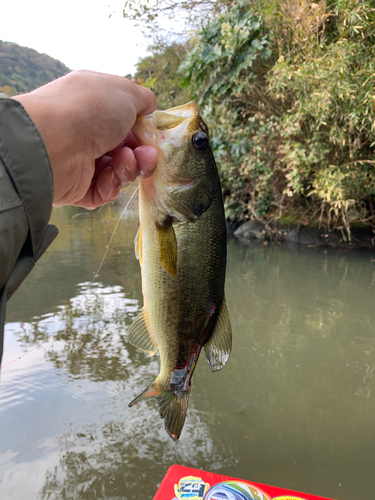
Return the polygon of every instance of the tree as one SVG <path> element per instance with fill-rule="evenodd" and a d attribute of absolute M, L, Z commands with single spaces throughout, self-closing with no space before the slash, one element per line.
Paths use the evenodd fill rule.
<path fill-rule="evenodd" d="M 40 54 L 35 50 L 20 46 L 14 43 L 0 41 L 0 87 L 5 88 L 8 95 L 15 95 L 22 92 L 28 92 L 46 83 L 67 73 L 70 70 L 64 64 L 44 54 Z"/>
<path fill-rule="evenodd" d="M 158 45 L 154 45 L 149 48 L 151 54 L 139 61 L 133 81 L 152 90 L 158 98 L 158 105 L 159 109 L 165 109 L 191 100 L 191 90 L 183 88 L 181 75 L 178 73 L 178 69 L 187 52 L 187 45 L 175 42 L 170 44 L 161 41 Z"/>
<path fill-rule="evenodd" d="M 346 230 L 350 238 L 350 224 L 359 221 L 375 225 L 373 205 L 375 190 L 374 162 L 375 126 L 373 119 L 375 39 L 375 10 L 372 1 L 336 0 L 328 4 L 323 0 L 316 4 L 306 0 L 276 0 L 266 5 L 237 1 L 228 12 L 217 15 L 195 38 L 193 46 L 182 65 L 186 85 L 195 90 L 212 128 L 213 143 L 221 164 L 225 190 L 225 199 L 228 217 L 239 220 L 251 217 L 272 219 L 288 212 L 306 223 L 317 218 L 329 228 L 338 227 Z"/>
<path fill-rule="evenodd" d="M 338 228 L 350 238 L 350 226 L 358 221 L 375 227 L 374 197 L 375 193 L 375 123 L 373 119 L 375 96 L 375 6 L 371 0 L 321 0 L 315 3 L 308 0 L 197 1 L 157 0 L 152 4 L 138 5 L 131 15 L 152 25 L 166 12 L 172 15 L 188 6 L 195 8 L 191 19 L 197 31 L 180 45 L 184 48 L 164 74 L 158 70 L 171 58 L 167 42 L 155 45 L 152 54 L 139 64 L 141 83 L 153 86 L 160 102 L 180 104 L 194 96 L 211 130 L 211 137 L 223 183 L 226 212 L 229 219 L 236 221 L 256 218 L 267 223 L 281 217 L 288 216 L 303 224 L 324 224 L 327 229 Z M 168 97 L 169 88 L 176 94 L 176 100 Z M 186 94 L 181 91 L 181 81 L 185 88 Z M 177 63 L 180 58 L 181 63 L 177 74 Z"/>
<path fill-rule="evenodd" d="M 226 10 L 231 6 L 233 2 L 229 0 L 131 0 L 127 0 L 124 5 L 123 16 L 133 20 L 143 29 L 153 37 L 156 29 L 159 32 L 166 31 L 164 20 L 178 20 L 177 27 L 172 27 L 169 23 L 168 30 L 178 33 L 182 26 L 185 36 L 192 33 L 192 31 L 200 28 L 206 24 L 215 15 Z"/>

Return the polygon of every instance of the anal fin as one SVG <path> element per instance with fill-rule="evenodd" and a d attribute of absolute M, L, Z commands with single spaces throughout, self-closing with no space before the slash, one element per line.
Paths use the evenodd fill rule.
<path fill-rule="evenodd" d="M 207 360 L 212 372 L 220 370 L 224 367 L 228 360 L 231 352 L 232 342 L 232 333 L 229 315 L 226 304 L 225 298 L 224 297 L 214 330 L 204 348 Z"/>
<path fill-rule="evenodd" d="M 147 326 L 145 318 L 144 310 L 143 307 L 141 311 L 134 321 L 130 327 L 129 332 L 127 337 L 127 341 L 131 344 L 145 352 L 149 356 L 153 356 L 157 352 L 158 348 L 153 341 L 150 336 Z"/>

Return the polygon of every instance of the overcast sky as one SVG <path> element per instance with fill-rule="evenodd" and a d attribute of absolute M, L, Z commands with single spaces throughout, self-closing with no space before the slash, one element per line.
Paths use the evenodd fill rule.
<path fill-rule="evenodd" d="M 134 66 L 138 58 L 146 54 L 147 42 L 138 29 L 134 27 L 130 21 L 122 18 L 124 0 L 12 0 L 8 1 L 4 0 L 1 5 L 0 20 L 0 40 L 14 42 L 20 45 L 35 49 L 59 60 L 72 69 L 86 69 L 115 74 L 122 76 L 134 72 Z"/>

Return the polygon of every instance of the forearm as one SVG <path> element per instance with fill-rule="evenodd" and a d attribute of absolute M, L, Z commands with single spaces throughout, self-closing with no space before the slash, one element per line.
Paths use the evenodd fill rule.
<path fill-rule="evenodd" d="M 56 234 L 56 230 L 47 229 L 52 206 L 53 188 L 53 182 L 49 159 L 42 140 L 33 122 L 20 104 L 13 100 L 0 97 L 0 302 L 0 357 L 2 344 L 2 333 L 5 309 L 4 302 L 17 288 L 32 268 L 36 260 Z"/>

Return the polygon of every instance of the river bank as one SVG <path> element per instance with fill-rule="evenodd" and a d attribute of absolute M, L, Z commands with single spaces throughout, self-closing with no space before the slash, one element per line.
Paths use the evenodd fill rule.
<path fill-rule="evenodd" d="M 267 244 L 273 242 L 295 244 L 303 245 L 311 247 L 326 247 L 356 249 L 364 249 L 375 250 L 375 233 L 371 228 L 363 226 L 357 226 L 351 229 L 350 240 L 345 230 L 337 230 L 327 231 L 326 229 L 311 225 L 306 225 L 278 223 L 272 223 L 268 225 L 257 221 L 247 221 L 234 230 L 234 226 L 228 226 L 228 232 L 233 234 L 238 240 L 245 244 L 257 242 Z"/>
<path fill-rule="evenodd" d="M 283 219 L 281 222 L 274 222 L 267 225 L 264 223 L 254 220 L 245 222 L 239 226 L 235 224 L 228 222 L 227 227 L 228 234 L 233 235 L 243 244 L 248 244 L 259 243 L 263 244 L 276 243 L 297 244 L 312 247 L 327 247 L 353 249 L 362 249 L 375 250 L 375 232 L 369 227 L 357 225 L 351 229 L 350 242 L 346 231 L 337 229 L 332 231 L 328 231 L 324 228 L 319 228 L 317 224 L 305 225 Z M 129 201 L 128 211 L 138 210 L 138 193 L 131 199 L 134 188 L 133 186 L 122 191 L 116 203 L 124 208 Z"/>

